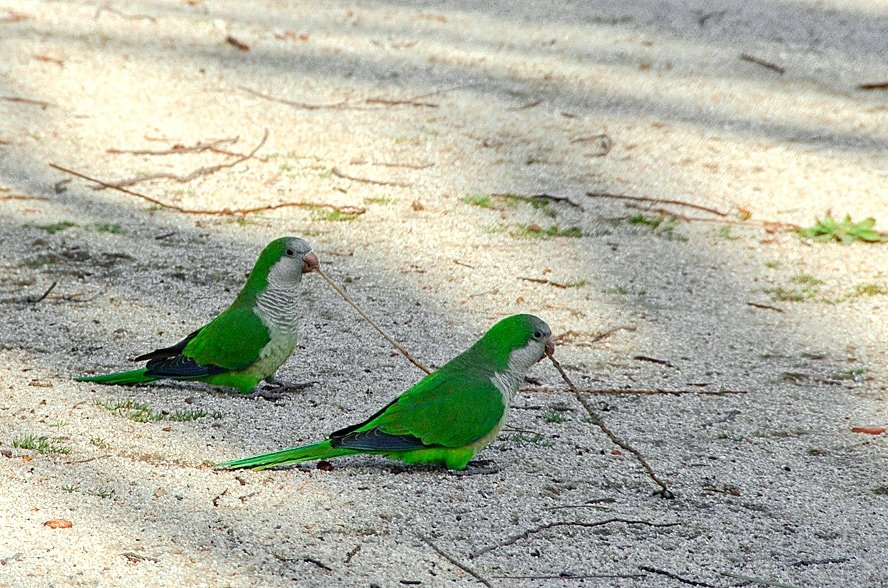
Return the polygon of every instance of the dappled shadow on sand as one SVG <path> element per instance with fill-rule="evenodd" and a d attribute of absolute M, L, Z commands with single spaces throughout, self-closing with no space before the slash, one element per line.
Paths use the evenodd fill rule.
<path fill-rule="evenodd" d="M 793 549 L 820 550 L 854 538 L 831 533 L 829 517 L 813 520 L 825 496 L 854 497 L 880 459 L 833 433 L 841 414 L 861 414 L 847 381 L 823 384 L 846 366 L 847 342 L 839 332 L 808 337 L 825 320 L 809 313 L 778 323 L 745 303 L 759 294 L 733 247 L 694 227 L 680 227 L 688 241 L 629 231 L 601 220 L 626 212 L 614 203 L 583 200 L 584 211 L 554 204 L 556 221 L 533 209 L 473 210 L 453 202 L 469 186 L 527 189 L 561 184 L 575 156 L 531 172 L 508 148 L 483 158 L 507 160 L 468 180 L 457 149 L 471 153 L 477 136 L 507 135 L 536 147 L 544 132 L 571 139 L 571 113 L 587 121 L 650 118 L 674 124 L 689 135 L 750 142 L 804 143 L 817 157 L 820 147 L 855 157 L 874 156 L 888 148 L 885 132 L 794 118 L 782 110 L 766 117 L 754 107 L 713 108 L 669 82 L 698 68 L 700 52 L 740 53 L 750 43 L 771 43 L 750 26 L 726 41 L 701 24 L 699 36 L 631 16 L 628 22 L 606 5 L 580 14 L 550 6 L 543 12 L 492 3 L 466 12 L 380 3 L 295 16 L 229 6 L 207 14 L 262 40 L 245 55 L 206 34 L 207 21 L 188 27 L 195 14 L 158 2 L 127 4 L 127 12 L 152 14 L 170 30 L 145 22 L 115 32 L 104 16 L 72 30 L 47 18 L 5 29 L 4 54 L 19 41 L 87 50 L 106 83 L 114 79 L 104 61 L 121 59 L 171 81 L 187 71 L 188 109 L 243 116 L 214 125 L 252 132 L 270 126 L 276 151 L 300 148 L 300 136 L 286 125 L 298 117 L 299 131 L 353 141 L 372 154 L 379 137 L 400 135 L 421 116 L 407 107 L 373 112 L 289 110 L 239 93 L 242 84 L 291 99 L 322 102 L 353 96 L 416 95 L 446 87 L 464 86 L 439 99 L 436 130 L 459 138 L 425 137 L 427 156 L 443 144 L 433 186 L 414 196 L 434 205 L 424 213 L 398 209 L 399 218 L 374 210 L 358 223 L 330 226 L 302 211 L 274 214 L 251 226 L 146 210 L 132 199 L 72 183 L 60 194 L 51 187 L 63 177 L 46 167 L 48 160 L 77 163 L 104 177 L 133 175 L 156 162 L 110 163 L 103 151 L 122 136 L 139 137 L 157 121 L 139 120 L 140 108 L 153 112 L 150 97 L 100 122 L 101 107 L 83 95 L 58 96 L 11 72 L 6 92 L 52 99 L 59 107 L 23 110 L 11 126 L 19 137 L 41 129 L 45 140 L 20 140 L 0 154 L 0 181 L 27 195 L 47 200 L 3 202 L 0 214 L 4 276 L 59 282 L 61 292 L 105 288 L 102 296 L 89 303 L 56 301 L 8 306 L 9 327 L 0 335 L 19 421 L 4 425 L 14 437 L 67 418 L 74 452 L 69 459 L 39 457 L 4 483 L 24 495 L 33 487 L 23 469 L 31 466 L 54 485 L 117 489 L 111 501 L 83 491 L 40 495 L 42 511 L 69 509 L 109 553 L 141 548 L 169 566 L 222 567 L 238 584 L 256 574 L 270 582 L 330 576 L 306 559 L 320 552 L 343 560 L 361 542 L 389 557 L 355 564 L 363 575 L 426 572 L 405 529 L 435 529 L 462 550 L 516 525 L 538 515 L 538 509 L 613 494 L 621 507 L 646 516 L 687 520 L 679 560 L 711 580 L 694 562 L 693 550 L 707 550 L 723 570 L 735 565 L 724 555 L 740 549 L 764 550 L 777 535 L 757 535 L 767 523 L 811 530 Z M 314 275 L 305 279 L 304 343 L 292 371 L 325 381 L 319 387 L 274 405 L 187 386 L 111 389 L 67 382 L 82 370 L 123 368 L 127 357 L 177 340 L 227 305 L 263 243 L 282 233 L 306 234 L 334 275 L 353 280 L 349 288 L 420 357 L 438 365 L 471 342 L 492 320 L 510 312 L 536 311 L 560 331 L 590 331 L 629 322 L 638 328 L 604 349 L 565 346 L 559 353 L 591 383 L 672 387 L 692 383 L 748 389 L 749 396 L 718 400 L 692 398 L 608 399 L 613 426 L 647 453 L 680 495 L 676 506 L 647 500 L 651 488 L 632 462 L 609 460 L 610 449 L 566 397 L 532 396 L 548 412 L 515 411 L 514 426 L 532 430 L 550 425 L 561 404 L 572 419 L 553 436 L 508 432 L 489 451 L 505 469 L 496 475 L 457 479 L 426 468 L 399 477 L 375 460 L 353 459 L 331 472 L 212 473 L 206 463 L 315 439 L 383 404 L 420 376 L 387 349 Z M 94 397 L 140 399 L 167 411 L 191 406 L 222 413 L 187 423 L 136 423 L 93 404 Z M 653 562 L 673 563 L 668 531 L 611 539 L 592 564 L 613 567 L 620 548 L 645 549 Z M 592 237 L 529 241 L 487 231 L 491 222 L 573 223 Z M 260 173 L 241 178 L 235 172 L 194 185 L 198 191 L 239 182 L 219 205 L 232 206 L 271 196 Z M 767 73 L 747 66 L 711 73 L 721 83 L 786 97 L 792 90 L 761 80 Z M 833 15 L 792 3 L 746 4 L 744 9 L 820 27 Z M 516 272 L 541 274 L 543 267 L 588 281 L 591 293 L 516 284 Z M 670 63 L 653 86 L 638 63 L 651 57 L 642 43 L 605 45 L 624 36 L 652 38 L 666 47 L 655 59 Z M 870 60 L 878 48 L 849 33 L 831 51 L 846 59 Z M 575 565 L 590 561 L 589 543 L 556 537 L 547 544 Z M 300 46 L 272 40 L 269 30 L 325 30 L 329 38 Z M 575 34 L 556 55 L 539 41 L 564 26 L 598 41 L 590 48 Z M 712 525 L 695 517 L 703 511 L 735 534 L 713 552 L 707 539 Z M 523 551 L 505 551 L 490 569 L 534 568 Z M 885 20 L 846 11 L 837 26 L 865 31 Z M 755 494 L 770 485 L 793 492 L 800 504 L 785 506 Z M 638 353 L 667 356 L 677 369 L 641 366 L 629 358 Z M 744 501 L 729 502 L 701 487 L 743 485 Z M 411 51 L 381 51 L 369 42 L 393 39 L 418 39 Z M 495 20 L 500 26 L 488 35 L 454 24 L 474 17 Z M 864 98 L 825 90 L 818 99 L 860 109 Z M 740 414 L 747 442 L 716 438 Z M 380 188 L 350 185 L 341 202 L 379 196 Z M 53 234 L 30 225 L 72 218 L 78 225 Z M 684 191 L 685 179 L 664 168 L 656 183 Z M 793 428 L 800 412 L 831 424 L 823 429 Z M 802 455 L 807 448 L 833 452 L 828 466 Z M 52 390 L 27 386 L 33 375 L 28 371 L 56 382 Z M 649 289 L 647 296 L 601 294 L 608 289 Z M 793 573 L 783 554 L 768 569 L 782 575 Z M 126 233 L 107 233 L 89 227 L 98 222 L 121 225 Z M 843 469 L 842 485 L 817 473 L 829 467 Z M 83 111 L 102 129 L 94 136 L 84 132 Z M 549 115 L 520 107 L 540 96 Z M 247 164 L 253 172 L 279 165 L 268 159 Z M 471 272 L 450 262 L 470 251 Z M 338 37 L 368 43 L 333 49 Z M 598 181 L 607 184 L 614 169 L 603 163 Z M 863 577 L 872 570 L 866 557 L 853 571 Z M 305 189 L 331 184 L 331 178 L 312 178 Z M 114 437 L 110 450 L 88 440 Z M 860 529 L 877 523 L 849 514 Z M 152 194 L 179 186 L 139 186 Z M 323 88 L 324 96 L 298 94 L 308 88 Z M 496 115 L 480 121 L 475 106 Z M 340 538 L 334 547 L 324 543 L 326 533 Z M 543 557 L 542 567 L 567 564 Z M 801 372 L 802 387 L 785 378 Z"/>

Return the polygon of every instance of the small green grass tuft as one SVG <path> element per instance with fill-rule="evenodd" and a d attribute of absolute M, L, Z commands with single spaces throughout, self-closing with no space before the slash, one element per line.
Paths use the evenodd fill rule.
<path fill-rule="evenodd" d="M 42 454 L 58 454 L 65 455 L 71 453 L 71 447 L 61 444 L 62 439 L 58 438 L 52 438 L 45 436 L 37 436 L 32 434 L 22 437 L 13 439 L 13 447 L 28 450 L 34 450 Z"/>
<path fill-rule="evenodd" d="M 112 234 L 124 234 L 127 232 L 118 224 L 100 223 L 96 223 L 88 227 L 96 232 L 100 232 Z"/>
<path fill-rule="evenodd" d="M 563 413 L 555 410 L 550 409 L 544 412 L 543 416 L 546 423 L 550 423 L 554 424 L 566 422 L 566 418 Z"/>
<path fill-rule="evenodd" d="M 311 214 L 311 219 L 316 220 L 334 222 L 343 222 L 354 221 L 358 219 L 360 215 L 355 213 L 344 213 L 338 210 L 332 209 L 329 210 L 325 209 L 314 209 Z"/>
<path fill-rule="evenodd" d="M 737 240 L 741 237 L 733 233 L 733 228 L 729 225 L 723 225 L 716 228 L 715 231 L 716 236 L 720 237 L 720 238 L 732 241 Z"/>
<path fill-rule="evenodd" d="M 779 260 L 767 260 L 764 265 L 768 268 L 770 269 L 774 269 L 779 268 L 780 264 Z"/>
<path fill-rule="evenodd" d="M 87 491 L 87 494 L 97 497 L 101 499 L 105 499 L 112 498 L 115 493 L 113 489 L 98 488 Z"/>
<path fill-rule="evenodd" d="M 471 206 L 489 209 L 496 209 L 492 202 L 491 196 L 482 194 L 468 194 L 461 199 L 462 202 Z"/>
<path fill-rule="evenodd" d="M 90 437 L 89 443 L 94 446 L 103 449 L 108 449 L 110 446 L 103 438 L 99 437 Z"/>
<path fill-rule="evenodd" d="M 136 401 L 131 399 L 117 400 L 104 400 L 96 398 L 95 404 L 112 412 L 136 422 L 144 423 L 149 422 L 156 422 L 164 419 L 164 415 L 160 412 L 154 410 L 148 403 Z"/>
<path fill-rule="evenodd" d="M 865 283 L 856 285 L 851 295 L 855 297 L 862 296 L 867 296 L 888 295 L 888 286 L 880 283 Z"/>
<path fill-rule="evenodd" d="M 602 290 L 602 293 L 612 295 L 628 295 L 643 296 L 647 293 L 645 289 L 637 289 L 633 287 L 627 287 L 620 285 L 613 287 Z"/>
<path fill-rule="evenodd" d="M 609 222 L 615 226 L 625 223 L 632 226 L 649 229 L 655 236 L 672 241 L 688 241 L 687 237 L 675 231 L 676 225 L 676 219 L 662 215 L 658 216 L 647 216 L 641 213 L 637 213 L 622 219 L 615 219 Z"/>
<path fill-rule="evenodd" d="M 818 242 L 825 242 L 838 241 L 844 244 L 848 244 L 858 240 L 871 243 L 888 242 L 888 236 L 882 234 L 875 230 L 875 219 L 870 217 L 858 222 L 853 222 L 850 215 L 846 215 L 842 221 L 837 221 L 828 213 L 821 219 L 817 219 L 814 225 L 810 227 L 799 229 L 798 234 L 802 237 Z"/>
<path fill-rule="evenodd" d="M 394 204 L 398 201 L 392 198 L 386 197 L 367 197 L 362 201 L 366 204 L 371 204 L 390 205 Z"/>
<path fill-rule="evenodd" d="M 63 485 L 61 488 L 64 492 L 71 493 L 75 492 L 79 490 L 79 486 L 73 485 L 74 484 L 70 484 L 66 485 Z"/>
<path fill-rule="evenodd" d="M 557 225 L 551 225 L 549 228 L 545 229 L 535 224 L 518 224 L 509 234 L 513 237 L 520 238 L 545 239 L 561 237 L 572 238 L 579 238 L 584 236 L 582 229 L 576 226 L 561 228 Z"/>
<path fill-rule="evenodd" d="M 196 421 L 209 415 L 205 409 L 194 409 L 178 410 L 168 413 L 156 410 L 147 403 L 130 399 L 106 400 L 95 398 L 95 405 L 104 408 L 109 411 L 139 423 L 146 423 L 163 421 L 178 422 L 185 422 Z M 92 438 L 89 442 L 98 447 L 107 448 L 105 441 L 100 438 Z M 223 416 L 217 411 L 213 411 L 212 418 L 217 419 Z"/>
<path fill-rule="evenodd" d="M 71 221 L 60 221 L 62 222 L 42 225 L 36 225 L 32 223 L 27 223 L 22 227 L 27 228 L 32 228 L 42 230 L 50 234 L 54 234 L 62 231 L 66 229 L 79 226 L 77 224 Z"/>
<path fill-rule="evenodd" d="M 208 414 L 206 410 L 200 409 L 194 409 L 192 410 L 177 410 L 168 415 L 167 420 L 177 422 L 187 422 L 197 420 L 204 417 Z"/>

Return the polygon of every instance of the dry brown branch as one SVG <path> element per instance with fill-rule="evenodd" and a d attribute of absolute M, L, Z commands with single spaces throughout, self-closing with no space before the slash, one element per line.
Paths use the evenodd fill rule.
<path fill-rule="evenodd" d="M 781 308 L 765 304 L 748 301 L 746 304 L 753 307 L 757 308 L 770 310 L 782 313 L 786 312 Z"/>
<path fill-rule="evenodd" d="M 593 395 L 670 395 L 674 396 L 687 395 L 705 395 L 718 396 L 738 394 L 746 394 L 746 391 L 734 390 L 701 390 L 683 389 L 675 390 L 653 389 L 634 389 L 608 388 L 598 389 L 578 386 L 576 389 L 580 394 Z M 538 393 L 565 393 L 565 389 L 545 386 L 526 386 L 519 389 L 523 392 Z M 575 390 L 569 390 L 571 393 Z"/>
<path fill-rule="evenodd" d="M 528 201 L 541 200 L 545 200 L 564 203 L 576 208 L 583 210 L 583 207 L 569 198 L 570 197 L 553 195 L 546 193 L 539 193 L 525 196 L 511 193 L 491 193 L 490 196 L 499 198 L 510 199 L 516 199 Z"/>
<path fill-rule="evenodd" d="M 367 208 L 351 206 L 341 206 L 325 203 L 299 202 L 289 202 L 245 208 L 215 210 L 211 209 L 189 209 L 165 202 L 149 196 L 108 183 L 54 163 L 49 163 L 48 166 L 63 172 L 139 198 L 166 209 L 173 210 L 185 214 L 222 216 L 235 215 L 244 215 L 275 210 L 290 207 L 297 207 L 313 209 L 326 208 L 339 211 L 346 214 L 364 214 Z"/>
<path fill-rule="evenodd" d="M 9 200 L 46 200 L 46 198 L 35 196 L 31 196 L 23 194 L 5 194 L 0 196 L 0 201 Z"/>
<path fill-rule="evenodd" d="M 550 285 L 556 288 L 563 289 L 574 287 L 574 285 L 557 282 L 551 280 L 538 278 L 526 277 L 518 277 L 517 279 L 545 285 Z"/>
<path fill-rule="evenodd" d="M 181 183 L 186 183 L 191 181 L 198 177 L 210 175 L 223 169 L 230 168 L 252 158 L 265 143 L 269 134 L 267 128 L 261 141 L 251 152 L 231 161 L 211 166 L 207 166 L 199 168 L 185 175 L 178 175 L 164 172 L 133 178 L 121 180 L 114 182 L 113 186 L 119 188 L 130 186 L 146 181 L 158 179 L 169 179 Z"/>
<path fill-rule="evenodd" d="M 417 360 L 413 356 L 407 349 L 402 346 L 390 335 L 371 318 L 347 295 L 343 289 L 330 278 L 319 268 L 315 267 L 313 271 L 317 272 L 344 300 L 348 303 L 376 330 L 406 358 L 415 366 L 429 375 L 433 371 Z"/>
<path fill-rule="evenodd" d="M 271 101 L 287 105 L 296 108 L 311 110 L 330 109 L 355 109 L 360 107 L 352 105 L 349 101 L 343 101 L 335 103 L 320 104 L 297 102 L 277 97 L 257 91 L 245 86 L 236 86 L 240 89 L 252 95 Z"/>
<path fill-rule="evenodd" d="M 32 295 L 20 296 L 12 296 L 0 299 L 0 303 L 16 303 L 35 304 L 40 302 L 47 298 L 47 297 L 53 290 L 58 283 L 54 280 L 49 287 L 39 296 Z"/>
<path fill-rule="evenodd" d="M 425 543 L 441 557 L 477 580 L 482 584 L 488 588 L 493 588 L 492 584 L 472 568 L 460 562 L 445 552 L 431 541 L 426 535 L 418 535 L 419 539 Z"/>
<path fill-rule="evenodd" d="M 645 520 L 641 520 L 618 518 L 611 518 L 601 521 L 593 522 L 571 521 L 557 521 L 540 525 L 511 536 L 504 540 L 498 543 L 484 547 L 470 554 L 470 558 L 474 559 L 492 551 L 515 543 L 532 535 L 551 528 L 566 526 L 573 526 L 589 528 L 593 528 L 615 523 L 636 524 L 660 528 L 677 526 L 679 523 L 655 523 Z"/>
<path fill-rule="evenodd" d="M 349 163 L 352 165 L 365 165 L 372 166 L 393 167 L 397 167 L 420 170 L 435 166 L 435 163 L 427 163 L 421 164 L 390 162 L 378 162 L 359 160 L 354 160 Z"/>
<path fill-rule="evenodd" d="M 512 111 L 519 111 L 529 109 L 541 104 L 542 100 L 540 99 L 536 99 L 517 107 L 510 107 L 505 110 Z"/>
<path fill-rule="evenodd" d="M 867 83 L 858 85 L 857 88 L 861 90 L 869 91 L 874 90 L 888 90 L 888 81 L 883 82 Z"/>
<path fill-rule="evenodd" d="M 665 576 L 684 584 L 704 588 L 717 588 L 715 585 L 688 579 L 671 572 L 649 566 L 638 566 L 641 570 L 652 573 Z"/>
<path fill-rule="evenodd" d="M 440 106 L 436 103 L 424 102 L 419 100 L 410 98 L 402 99 L 392 99 L 381 97 L 373 97 L 363 100 L 367 104 L 376 104 L 384 106 L 402 106 L 400 105 L 431 108 L 437 108 Z"/>
<path fill-rule="evenodd" d="M 640 463 L 650 479 L 661 488 L 659 493 L 661 497 L 672 499 L 674 495 L 652 469 L 643 455 L 636 449 L 620 438 L 609 429 L 582 393 L 571 380 L 560 364 L 552 354 L 547 354 L 550 360 L 563 379 L 574 393 L 575 397 L 586 410 L 593 423 L 615 444 L 632 454 L 636 459 Z"/>
<path fill-rule="evenodd" d="M 699 205 L 685 201 L 680 200 L 652 197 L 627 195 L 604 192 L 599 192 L 587 191 L 586 196 L 593 198 L 602 198 L 633 201 L 638 202 L 646 202 L 654 204 L 670 204 L 682 206 L 710 213 L 722 217 L 730 217 L 730 214 L 713 208 Z"/>
<path fill-rule="evenodd" d="M 26 104 L 38 106 L 43 110 L 46 110 L 49 106 L 56 106 L 49 102 L 39 100 L 20 97 L 14 96 L 0 96 L 0 100 L 2 100 L 10 102 Z"/>
<path fill-rule="evenodd" d="M 399 187 L 410 187 L 411 184 L 402 182 L 390 181 L 376 180 L 348 175 L 341 171 L 337 167 L 333 167 L 331 170 L 332 175 L 344 179 L 377 185 Z"/>
<path fill-rule="evenodd" d="M 240 157 L 245 157 L 244 154 L 228 151 L 220 148 L 219 145 L 231 144 L 235 143 L 240 139 L 238 137 L 196 142 L 193 146 L 186 146 L 180 143 L 176 143 L 167 149 L 157 150 L 144 149 L 136 150 L 130 150 L 110 148 L 105 153 L 114 154 L 145 155 L 158 156 L 189 153 L 196 153 L 208 150 L 214 152 L 226 155 Z"/>
<path fill-rule="evenodd" d="M 98 7 L 94 16 L 94 19 L 98 19 L 102 12 L 108 12 L 126 20 L 147 20 L 153 23 L 157 20 L 155 17 L 148 15 L 143 15 L 137 14 L 133 15 L 125 13 L 110 6 L 104 5 Z"/>
<path fill-rule="evenodd" d="M 231 35 L 227 35 L 225 41 L 229 44 L 233 46 L 242 51 L 247 52 L 251 50 L 250 45 L 243 41 L 242 41 Z"/>
<path fill-rule="evenodd" d="M 427 93 L 402 99 L 396 99 L 384 97 L 373 97 L 357 100 L 345 100 L 333 103 L 304 103 L 281 98 L 255 90 L 245 86 L 236 86 L 240 89 L 254 96 L 300 109 L 312 110 L 331 109 L 364 110 L 376 110 L 399 106 L 409 106 L 437 108 L 438 104 L 420 101 L 424 98 L 476 85 L 478 83 L 469 83 L 441 89 Z"/>
<path fill-rule="evenodd" d="M 64 62 L 62 59 L 53 57 L 48 55 L 38 54 L 34 54 L 31 58 L 41 61 L 50 63 L 54 63 L 60 67 L 64 67 Z"/>
<path fill-rule="evenodd" d="M 781 75 L 785 73 L 785 69 L 780 66 L 757 57 L 745 53 L 738 56 L 741 60 L 756 64 L 776 72 Z"/>

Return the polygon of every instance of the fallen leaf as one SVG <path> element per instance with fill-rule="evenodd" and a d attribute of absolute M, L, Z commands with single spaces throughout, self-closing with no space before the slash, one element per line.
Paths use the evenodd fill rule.
<path fill-rule="evenodd" d="M 413 210 L 416 211 L 421 211 L 425 209 L 425 206 L 418 200 L 414 200 L 411 205 Z"/>
<path fill-rule="evenodd" d="M 56 519 L 52 519 L 44 523 L 44 526 L 47 526 L 53 529 L 66 528 L 73 528 L 73 523 L 66 519 L 58 518 Z"/>
<path fill-rule="evenodd" d="M 886 432 L 886 427 L 880 426 L 856 426 L 852 427 L 851 431 L 855 433 L 861 433 L 873 435 L 878 435 L 882 434 Z"/>
<path fill-rule="evenodd" d="M 31 455 L 25 454 L 26 455 L 22 455 L 22 461 L 26 462 L 30 462 L 33 459 Z"/>
<path fill-rule="evenodd" d="M 330 462 L 322 460 L 317 463 L 317 469 L 323 471 L 328 472 L 333 470 L 333 466 Z"/>
<path fill-rule="evenodd" d="M 616 456 L 622 455 L 622 451 L 618 450 L 619 449 L 615 449 L 611 451 L 612 456 L 613 455 L 618 455 Z"/>

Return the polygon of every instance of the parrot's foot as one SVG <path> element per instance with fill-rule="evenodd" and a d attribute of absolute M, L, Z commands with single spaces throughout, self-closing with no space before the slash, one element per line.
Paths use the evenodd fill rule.
<path fill-rule="evenodd" d="M 276 376 L 272 375 L 264 379 L 263 389 L 277 392 L 294 391 L 300 391 L 306 389 L 319 383 L 318 381 L 310 381 L 302 383 L 290 382 L 278 379 Z"/>
<path fill-rule="evenodd" d="M 478 460 L 476 461 L 470 461 L 467 465 L 466 469 L 459 471 L 452 471 L 451 474 L 458 476 L 487 475 L 499 473 L 501 469 L 493 460 Z"/>
<path fill-rule="evenodd" d="M 284 394 L 274 392 L 264 386 L 255 388 L 251 393 L 245 395 L 245 397 L 253 399 L 260 398 L 273 402 L 283 398 Z"/>

